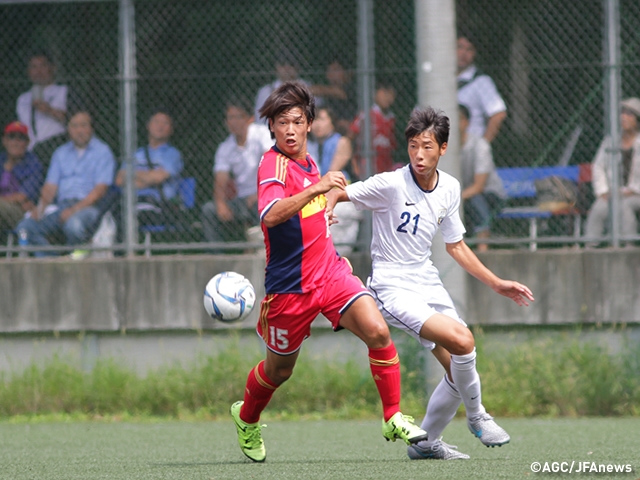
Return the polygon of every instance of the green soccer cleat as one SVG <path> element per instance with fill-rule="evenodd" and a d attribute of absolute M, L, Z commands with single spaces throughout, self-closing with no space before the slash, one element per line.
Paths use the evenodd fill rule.
<path fill-rule="evenodd" d="M 414 424 L 414 420 L 412 417 L 403 415 L 401 412 L 397 412 L 386 422 L 382 420 L 382 434 L 388 441 L 390 440 L 395 442 L 396 439 L 401 439 L 408 445 L 414 444 L 420 441 L 428 439 L 428 434 L 422 429 Z"/>
<path fill-rule="evenodd" d="M 236 426 L 239 444 L 242 452 L 250 459 L 255 462 L 264 462 L 266 458 L 266 451 L 263 440 L 261 436 L 261 430 L 262 426 L 258 423 L 248 424 L 242 420 L 239 415 L 243 401 L 237 401 L 230 407 L 230 412 Z"/>

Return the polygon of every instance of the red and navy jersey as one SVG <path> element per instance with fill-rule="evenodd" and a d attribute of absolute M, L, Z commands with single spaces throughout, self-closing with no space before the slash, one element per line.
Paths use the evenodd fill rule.
<path fill-rule="evenodd" d="M 265 290 L 267 294 L 276 293 L 298 293 L 307 292 L 326 282 L 333 267 L 340 259 L 333 244 L 325 214 L 326 197 L 322 194 L 312 200 L 295 215 L 286 221 L 270 228 L 261 223 L 265 241 L 266 257 Z M 264 154 L 258 169 L 258 207 L 261 221 L 277 201 L 290 197 L 319 182 L 320 176 L 317 165 L 307 153 L 305 161 L 295 160 L 281 153 L 275 146 Z"/>

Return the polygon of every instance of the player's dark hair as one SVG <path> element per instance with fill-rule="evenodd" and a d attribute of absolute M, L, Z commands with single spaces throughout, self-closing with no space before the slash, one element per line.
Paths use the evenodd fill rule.
<path fill-rule="evenodd" d="M 431 107 L 424 108 L 426 109 L 415 108 L 412 112 L 405 131 L 406 140 L 408 141 L 426 131 L 432 132 L 439 146 L 447 142 L 449 137 L 450 125 L 449 118 L 441 111 L 437 111 Z"/>
<path fill-rule="evenodd" d="M 296 108 L 300 108 L 310 124 L 315 118 L 316 112 L 315 99 L 308 86 L 302 82 L 296 81 L 284 83 L 271 93 L 259 111 L 261 117 L 273 122 L 277 116 L 286 111 Z M 271 132 L 271 138 L 275 138 L 274 132 Z"/>
<path fill-rule="evenodd" d="M 469 109 L 466 105 L 462 104 L 458 104 L 459 113 L 463 115 L 462 116 L 468 120 L 470 119 L 470 113 Z"/>

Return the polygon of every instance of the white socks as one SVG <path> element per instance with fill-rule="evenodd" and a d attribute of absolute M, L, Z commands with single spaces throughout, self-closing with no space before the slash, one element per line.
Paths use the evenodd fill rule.
<path fill-rule="evenodd" d="M 476 348 L 471 353 L 464 355 L 451 355 L 451 366 L 450 366 L 452 378 L 465 406 L 467 418 L 471 418 L 475 416 L 486 412 L 481 402 L 481 385 L 479 376 L 476 369 Z"/>
<path fill-rule="evenodd" d="M 428 447 L 441 437 L 443 431 L 454 417 L 462 401 L 460 394 L 454 385 L 450 382 L 446 373 L 431 395 L 428 404 L 425 416 L 420 427 L 427 432 L 429 436 L 428 440 L 419 442 L 419 446 L 424 447 Z"/>

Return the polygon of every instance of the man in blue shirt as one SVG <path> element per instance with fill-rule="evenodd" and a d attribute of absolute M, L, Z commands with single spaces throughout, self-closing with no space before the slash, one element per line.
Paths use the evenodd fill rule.
<path fill-rule="evenodd" d="M 137 201 L 138 221 L 140 225 L 155 224 L 162 224 L 168 221 L 173 222 L 180 219 L 171 218 L 173 211 L 170 204 L 177 198 L 180 175 L 183 169 L 183 162 L 180 151 L 168 143 L 173 131 L 173 123 L 172 118 L 166 110 L 156 110 L 151 116 L 147 124 L 148 138 L 148 145 L 140 148 L 136 151 L 134 180 L 137 193 Z M 126 184 L 126 166 L 122 165 L 115 182 L 117 186 L 122 187 Z"/>
<path fill-rule="evenodd" d="M 55 150 L 40 196 L 39 204 L 30 211 L 30 216 L 18 224 L 18 234 L 31 245 L 50 245 L 47 236 L 63 232 L 68 245 L 78 245 L 88 241 L 97 225 L 100 215 L 100 210 L 96 204 L 106 193 L 113 180 L 115 172 L 115 161 L 113 153 L 108 145 L 94 136 L 91 115 L 85 111 L 79 111 L 70 118 L 68 125 L 68 133 L 71 140 Z M 45 256 L 52 252 L 36 252 L 35 256 Z"/>

